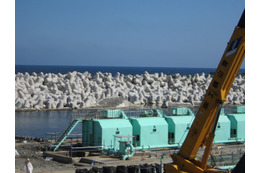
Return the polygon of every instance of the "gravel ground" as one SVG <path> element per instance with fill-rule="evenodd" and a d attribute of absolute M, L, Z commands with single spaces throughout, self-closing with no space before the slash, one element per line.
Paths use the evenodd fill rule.
<path fill-rule="evenodd" d="M 92 165 L 84 163 L 83 166 L 75 166 L 74 164 L 79 162 L 80 158 L 74 158 L 74 163 L 66 164 L 50 160 L 51 161 L 46 161 L 43 156 L 43 152 L 45 149 L 44 143 L 36 142 L 28 142 L 25 144 L 16 141 L 15 148 L 20 155 L 15 157 L 15 169 L 16 173 L 24 173 L 24 165 L 27 158 L 29 158 L 33 166 L 33 173 L 62 173 L 60 172 L 68 173 L 75 173 L 76 169 L 81 169 L 85 168 L 90 169 Z M 121 160 L 118 158 L 104 155 L 100 156 L 93 156 L 87 157 L 104 163 L 106 164 L 94 165 L 97 167 L 107 166 L 128 165 L 138 165 L 147 163 L 149 164 L 160 163 L 160 158 L 163 151 L 158 152 L 156 158 L 156 152 L 146 152 L 144 156 L 142 151 L 138 151 L 136 156 L 126 161 Z M 162 161 L 163 163 L 167 163 L 171 162 L 169 155 L 164 159 Z"/>
<path fill-rule="evenodd" d="M 20 173 L 20 172 L 24 173 L 24 165 L 27 158 L 29 158 L 33 166 L 33 171 L 34 173 L 43 172 L 41 173 L 48 172 L 54 173 L 56 172 L 58 173 L 57 170 L 63 172 L 66 170 L 66 173 L 75 173 L 75 166 L 72 164 L 63 164 L 58 162 L 52 161 L 46 161 L 43 157 L 43 153 L 42 149 L 44 149 L 44 144 L 42 144 L 38 142 L 29 142 L 31 143 L 24 144 L 20 143 L 16 143 L 15 147 L 19 154 L 20 155 L 15 157 L 15 167 L 16 173 Z"/>
<path fill-rule="evenodd" d="M 43 152 L 45 149 L 45 144 L 40 142 L 29 142 L 25 143 L 19 142 L 15 142 L 15 148 L 20 155 L 15 157 L 15 173 L 24 173 L 24 165 L 27 158 L 29 158 L 33 166 L 33 173 L 75 173 L 76 169 L 81 169 L 85 168 L 89 169 L 93 166 L 85 163 L 80 166 L 76 165 L 81 158 L 73 158 L 74 163 L 65 164 L 50 160 L 51 161 L 47 161 L 43 156 Z M 177 152 L 177 150 L 166 150 L 162 149 L 158 151 L 147 151 L 144 153 L 140 151 L 136 152 L 135 156 L 126 161 L 120 160 L 117 158 L 104 155 L 100 156 L 88 156 L 88 158 L 102 162 L 106 164 L 94 165 L 97 167 L 107 166 L 128 165 L 138 165 L 147 163 L 150 164 L 156 164 L 154 163 L 160 164 L 160 160 L 163 163 L 169 163 L 173 160 L 168 156 L 173 152 Z M 222 159 L 222 153 L 238 153 L 238 151 L 244 153 L 244 147 L 243 143 L 242 145 L 221 145 L 223 146 L 216 145 L 213 149 L 212 153 L 215 154 L 216 158 L 221 156 Z M 167 152 L 165 159 L 161 159 L 162 153 Z M 198 156 L 200 156 L 203 150 L 198 151 Z M 216 165 L 224 166 L 224 162 Z M 234 163 L 238 163 L 239 157 L 238 160 L 234 160 Z"/>

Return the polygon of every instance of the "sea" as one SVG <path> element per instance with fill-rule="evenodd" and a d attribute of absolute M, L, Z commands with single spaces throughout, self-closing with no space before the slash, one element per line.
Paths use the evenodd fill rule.
<path fill-rule="evenodd" d="M 118 71 L 120 74 L 129 75 L 133 75 L 142 74 L 146 71 L 150 74 L 158 73 L 162 73 L 161 72 L 165 74 L 170 75 L 178 73 L 181 75 L 193 75 L 197 73 L 200 74 L 205 73 L 206 75 L 209 74 L 213 74 L 216 70 L 216 68 L 198 68 L 176 67 L 131 67 L 123 66 L 125 67 L 113 66 L 67 66 L 47 65 L 15 65 L 15 73 L 27 73 L 31 74 L 34 72 L 38 74 L 39 73 L 52 73 L 57 74 L 59 73 L 64 74 L 75 71 L 83 73 L 87 71 L 93 75 L 94 75 L 98 72 L 106 73 L 110 73 L 114 76 Z M 241 69 L 240 68 L 239 73 L 243 74 L 245 73 L 245 69 Z"/>
<path fill-rule="evenodd" d="M 98 72 L 106 73 L 110 73 L 114 76 L 118 72 L 125 75 L 131 75 L 142 74 L 146 71 L 150 74 L 159 73 L 163 73 L 169 75 L 178 73 L 181 75 L 193 75 L 197 73 L 200 74 L 205 73 L 206 75 L 210 74 L 214 74 L 216 68 L 191 68 L 169 67 L 122 67 L 114 66 L 116 67 L 108 66 L 67 66 L 45 65 L 15 65 L 15 73 L 30 73 L 28 74 L 37 73 L 50 73 L 59 74 L 57 73 L 66 74 L 75 71 L 83 73 L 87 71 L 93 75 L 94 75 Z M 73 115 L 85 113 L 89 113 L 82 110 L 64 110 L 62 111 L 41 111 L 19 112 L 15 112 L 15 136 L 39 137 L 42 138 L 48 137 L 52 134 L 58 134 L 62 132 L 67 126 L 71 119 Z M 74 134 L 80 134 L 81 128 L 80 123 L 74 130 Z M 245 69 L 240 69 L 239 72 L 241 74 L 245 74 Z"/>

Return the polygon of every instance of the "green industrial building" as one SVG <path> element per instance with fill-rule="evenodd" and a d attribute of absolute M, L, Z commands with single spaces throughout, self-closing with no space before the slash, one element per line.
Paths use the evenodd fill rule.
<path fill-rule="evenodd" d="M 170 116 L 165 116 L 165 118 L 168 124 L 168 144 L 173 145 L 171 144 L 176 144 L 181 145 L 184 141 L 187 135 L 195 116 L 194 115 L 192 111 L 188 108 L 182 107 L 178 107 L 180 108 L 173 108 Z"/>
<path fill-rule="evenodd" d="M 245 106 L 235 106 L 233 107 L 232 108 L 232 112 L 231 114 L 227 114 L 227 116 L 229 119 L 231 123 L 231 138 L 235 140 L 241 141 L 245 140 Z"/>
<path fill-rule="evenodd" d="M 123 111 L 114 110 L 114 111 L 107 110 L 102 113 L 104 117 L 101 119 L 92 119 L 82 120 L 82 145 L 85 146 L 102 146 L 102 148 L 118 148 L 119 143 L 117 142 L 120 140 L 131 141 L 132 143 L 132 138 L 133 128 L 130 122 L 126 117 Z"/>

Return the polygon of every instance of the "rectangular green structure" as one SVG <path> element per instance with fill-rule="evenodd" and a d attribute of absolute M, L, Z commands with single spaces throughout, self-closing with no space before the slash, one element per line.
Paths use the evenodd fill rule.
<path fill-rule="evenodd" d="M 232 112 L 235 113 L 245 113 L 245 106 L 233 106 L 232 108 Z"/>
<path fill-rule="evenodd" d="M 93 126 L 93 119 L 86 119 L 82 120 L 82 145 L 85 146 L 94 146 L 94 141 Z"/>
<path fill-rule="evenodd" d="M 194 116 L 186 116 L 182 115 L 184 116 L 165 116 L 165 118 L 168 124 L 168 144 L 177 144 L 181 145 L 184 141 L 191 126 L 194 119 Z"/>
<path fill-rule="evenodd" d="M 139 118 L 131 118 L 131 123 L 133 127 L 133 135 L 135 136 L 135 140 L 133 144 L 134 146 L 139 147 L 146 147 L 146 148 L 159 146 L 166 145 L 168 140 L 167 138 L 168 130 L 168 125 L 166 121 L 163 117 L 143 117 Z"/>
<path fill-rule="evenodd" d="M 126 118 L 126 117 L 125 113 L 121 110 L 103 110 L 102 113 L 102 117 L 107 118 Z"/>
<path fill-rule="evenodd" d="M 230 137 L 230 127 L 231 129 L 230 121 L 227 116 L 226 116 L 223 114 L 219 116 L 219 118 L 216 128 L 215 134 L 214 143 L 224 143 L 229 141 Z"/>
<path fill-rule="evenodd" d="M 132 134 L 133 129 L 131 124 L 128 119 L 92 119 L 90 120 L 83 120 L 82 127 L 83 130 L 82 135 L 83 140 L 82 142 L 83 146 L 103 146 L 103 148 L 118 148 L 119 146 L 118 140 L 123 140 L 132 141 Z"/>
<path fill-rule="evenodd" d="M 233 106 L 232 109 L 233 114 L 227 114 L 227 116 L 229 119 L 231 123 L 231 137 L 233 140 L 240 141 L 245 141 L 245 106 Z"/>
<path fill-rule="evenodd" d="M 227 114 L 227 116 L 231 122 L 231 138 L 232 138 L 239 141 L 241 140 L 244 141 L 245 139 L 245 114 Z"/>
<path fill-rule="evenodd" d="M 174 107 L 176 108 L 172 108 L 172 115 L 195 115 L 193 113 L 189 108 L 185 107 Z"/>

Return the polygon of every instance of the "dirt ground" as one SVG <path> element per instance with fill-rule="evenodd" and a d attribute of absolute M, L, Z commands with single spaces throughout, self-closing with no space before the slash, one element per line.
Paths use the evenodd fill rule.
<path fill-rule="evenodd" d="M 73 163 L 66 164 L 51 160 L 48 160 L 43 157 L 43 153 L 45 149 L 45 144 L 38 142 L 28 142 L 25 144 L 21 142 L 16 142 L 15 148 L 20 155 L 15 157 L 15 169 L 16 173 L 24 173 L 24 167 L 26 159 L 29 158 L 33 166 L 33 172 L 36 173 L 75 173 L 76 169 L 87 168 L 89 169 L 93 166 L 90 164 L 83 164 L 80 166 L 76 166 L 80 158 L 73 158 Z M 94 165 L 97 167 L 107 166 L 128 165 L 136 165 L 148 163 L 149 164 L 157 163 L 158 165 L 160 162 L 160 158 L 159 160 L 161 154 L 158 154 L 158 157 L 155 156 L 148 153 L 143 154 L 139 152 L 138 156 L 132 158 L 126 161 L 121 160 L 118 158 L 104 155 L 100 157 L 98 156 L 93 156 L 87 157 L 101 162 L 105 162 L 105 164 Z M 172 160 L 168 157 L 162 160 L 163 163 L 168 163 Z"/>
<path fill-rule="evenodd" d="M 43 157 L 43 153 L 42 149 L 44 149 L 44 144 L 42 144 L 38 142 L 29 142 L 25 144 L 21 143 L 16 143 L 15 145 L 17 152 L 18 150 L 19 156 L 15 156 L 15 169 L 16 173 L 24 173 L 24 167 L 26 159 L 29 158 L 33 166 L 33 172 L 38 173 L 48 173 L 46 172 L 55 173 L 62 172 L 71 173 L 75 173 L 75 168 L 73 164 L 64 164 L 53 161 L 46 161 Z"/>
<path fill-rule="evenodd" d="M 27 158 L 29 158 L 33 166 L 33 172 L 36 173 L 75 173 L 76 169 L 81 169 L 85 168 L 90 169 L 93 165 L 87 163 L 81 164 L 77 162 L 81 159 L 77 157 L 73 158 L 73 163 L 66 164 L 57 162 L 58 161 L 49 160 L 43 157 L 43 153 L 46 149 L 45 148 L 45 144 L 42 142 L 33 142 L 35 141 L 24 143 L 21 141 L 15 143 L 15 148 L 20 155 L 15 157 L 15 173 L 24 173 L 24 165 Z M 99 156 L 88 156 L 88 158 L 102 162 L 106 163 L 104 164 L 95 165 L 93 166 L 99 167 L 106 166 L 129 165 L 138 165 L 147 163 L 150 164 L 160 164 L 160 162 L 165 163 L 171 163 L 170 153 L 177 152 L 177 150 L 168 150 L 160 149 L 162 150 L 141 152 L 141 151 L 135 153 L 135 156 L 126 161 L 121 160 L 118 158 L 105 155 Z M 219 145 L 214 147 L 214 151 L 211 152 L 215 154 L 216 158 L 221 156 L 222 158 L 222 153 L 226 152 L 227 153 L 244 153 L 244 145 L 227 145 L 219 146 Z M 167 154 L 165 158 L 161 160 L 163 152 Z M 198 157 L 202 152 L 204 150 L 199 150 Z M 234 164 L 238 162 L 237 160 L 234 160 Z"/>

